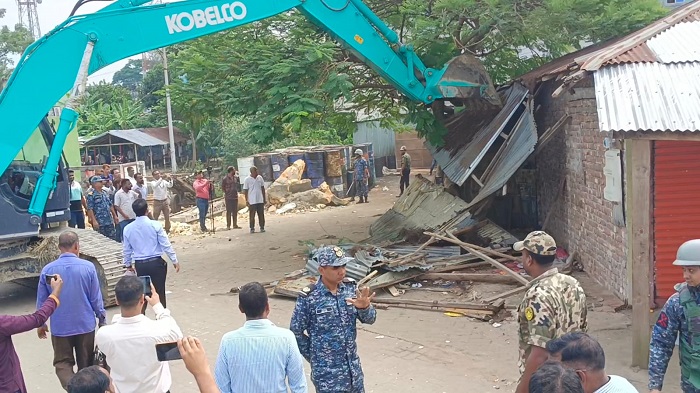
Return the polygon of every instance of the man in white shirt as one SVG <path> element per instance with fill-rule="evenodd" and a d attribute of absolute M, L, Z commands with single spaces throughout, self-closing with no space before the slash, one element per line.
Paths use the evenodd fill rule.
<path fill-rule="evenodd" d="M 140 194 L 141 199 L 147 199 L 148 191 L 148 187 L 141 173 L 137 173 L 134 175 L 135 183 L 132 183 L 132 189 Z"/>
<path fill-rule="evenodd" d="M 249 209 L 249 215 L 250 233 L 255 233 L 255 216 L 257 213 L 260 228 L 260 232 L 265 232 L 265 224 L 264 209 L 266 202 L 265 186 L 263 177 L 258 174 L 258 169 L 254 166 L 250 168 L 250 175 L 244 181 L 243 188 L 243 192 L 246 198 L 246 203 Z"/>
<path fill-rule="evenodd" d="M 298 348 L 294 334 L 289 330 L 275 326 L 268 318 L 270 310 L 266 291 L 260 283 L 255 282 L 244 285 L 239 292 L 239 310 L 247 315 L 244 327 L 225 334 L 222 339 L 215 369 L 215 378 L 221 393 L 247 393 L 251 392 L 288 393 L 287 384 L 292 393 L 307 393 L 307 384 L 304 372 L 302 356 Z"/>
<path fill-rule="evenodd" d="M 125 178 L 130 180 L 133 186 L 135 183 L 135 168 L 133 167 L 127 167 L 127 174 L 125 177 Z"/>
<path fill-rule="evenodd" d="M 129 224 L 134 221 L 135 217 L 136 217 L 132 207 L 133 202 L 137 199 L 139 199 L 139 194 L 132 190 L 132 182 L 128 179 L 123 179 L 121 183 L 121 187 L 115 194 L 114 206 L 118 216 L 119 224 L 119 229 L 117 232 L 119 236 L 119 241 L 122 241 L 124 228 Z"/>
<path fill-rule="evenodd" d="M 162 211 L 165 219 L 164 229 L 168 234 L 171 227 L 170 219 L 169 192 L 168 190 L 173 187 L 173 181 L 168 174 L 165 178 L 161 177 L 160 171 L 154 170 L 152 173 L 154 180 L 150 183 L 153 190 L 154 201 L 153 210 L 153 219 L 157 221 L 159 218 Z"/>
<path fill-rule="evenodd" d="M 565 367 L 573 369 L 581 380 L 585 393 L 638 393 L 637 389 L 623 377 L 607 374 L 605 370 L 605 356 L 604 351 L 599 342 L 589 335 L 581 332 L 573 332 L 547 342 L 546 348 L 549 353 L 550 359 L 561 362 Z"/>
<path fill-rule="evenodd" d="M 123 276 L 115 286 L 115 294 L 122 313 L 114 316 L 112 324 L 99 329 L 95 338 L 95 344 L 104 355 L 106 362 L 111 369 L 111 374 L 117 393 L 167 393 L 172 385 L 171 375 L 168 363 L 158 361 L 155 348 L 158 343 L 176 342 L 183 337 L 182 332 L 168 310 L 161 306 L 159 296 L 151 285 L 151 297 L 145 297 L 141 279 L 135 276 Z M 140 313 L 145 301 L 151 306 L 157 318 L 153 320 Z"/>

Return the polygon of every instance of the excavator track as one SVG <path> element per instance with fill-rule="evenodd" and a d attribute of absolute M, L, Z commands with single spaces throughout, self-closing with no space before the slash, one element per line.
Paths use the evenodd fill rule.
<path fill-rule="evenodd" d="M 42 238 L 57 237 L 62 232 L 66 230 L 72 230 L 78 233 L 80 246 L 80 257 L 90 261 L 95 265 L 100 281 L 103 299 L 105 308 L 116 305 L 116 300 L 114 289 L 117 281 L 124 275 L 125 271 L 123 263 L 123 252 L 121 244 L 100 234 L 99 232 L 88 229 L 77 229 L 66 227 L 62 227 L 43 232 L 38 236 Z"/>

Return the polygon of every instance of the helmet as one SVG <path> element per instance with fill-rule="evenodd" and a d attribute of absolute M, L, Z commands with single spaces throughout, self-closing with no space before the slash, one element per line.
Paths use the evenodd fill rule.
<path fill-rule="evenodd" d="M 700 239 L 693 239 L 695 240 L 690 240 L 682 244 L 679 248 L 677 252 L 677 258 L 672 264 L 678 266 L 700 266 Z"/>
<path fill-rule="evenodd" d="M 400 151 L 407 151 L 407 150 L 406 146 L 401 146 Z"/>
<path fill-rule="evenodd" d="M 357 155 L 363 155 L 363 151 L 360 149 L 356 149 L 354 153 Z"/>

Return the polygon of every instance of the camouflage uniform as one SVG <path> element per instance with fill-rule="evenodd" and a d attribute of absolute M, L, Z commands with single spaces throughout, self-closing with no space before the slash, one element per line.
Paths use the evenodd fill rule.
<path fill-rule="evenodd" d="M 676 340 L 680 333 L 679 343 L 681 370 L 681 388 L 684 393 L 700 393 L 700 287 L 690 287 L 685 283 L 675 285 L 676 292 L 670 297 L 662 309 L 656 323 L 653 328 L 650 347 L 649 372 L 649 390 L 662 390 L 664 376 L 675 346 Z"/>
<path fill-rule="evenodd" d="M 354 168 L 354 179 L 357 189 L 357 196 L 366 198 L 368 195 L 368 188 L 366 174 L 366 170 L 368 170 L 368 162 L 363 158 L 361 157 L 355 161 Z"/>
<path fill-rule="evenodd" d="M 301 353 L 311 366 L 311 378 L 318 393 L 364 393 L 363 374 L 357 350 L 356 337 L 356 319 L 363 323 L 372 324 L 376 319 L 376 309 L 371 305 L 365 309 L 359 309 L 347 303 L 345 299 L 356 297 L 357 283 L 353 280 L 347 277 L 340 285 L 336 295 L 332 294 L 320 280 L 314 285 L 304 288 L 298 298 L 291 322 L 290 328 L 295 335 Z M 318 251 L 314 257 L 321 266 L 342 266 L 346 264 L 343 251 L 336 247 L 324 247 Z"/>
<path fill-rule="evenodd" d="M 559 273 L 557 268 L 552 268 L 530 282 L 529 287 L 517 311 L 519 327 L 519 360 L 518 364 L 521 377 L 524 372 L 526 361 L 529 356 L 533 345 L 543 348 L 549 340 L 560 337 L 569 332 L 587 332 L 587 313 L 585 293 L 575 278 Z M 518 251 L 527 250 L 532 253 L 547 256 L 556 254 L 556 244 L 552 237 L 541 231 L 536 231 L 529 234 L 524 241 L 516 243 L 513 247 Z"/>
<path fill-rule="evenodd" d="M 99 192 L 94 189 L 90 189 L 87 194 L 86 199 L 87 209 L 92 210 L 99 226 L 98 230 L 101 234 L 114 240 L 116 240 L 116 232 L 113 217 L 111 210 L 113 205 L 107 192 L 103 189 Z"/>

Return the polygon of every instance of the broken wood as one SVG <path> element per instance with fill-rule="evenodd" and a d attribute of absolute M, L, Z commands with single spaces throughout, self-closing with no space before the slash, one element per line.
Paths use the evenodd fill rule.
<path fill-rule="evenodd" d="M 418 269 L 410 269 L 400 272 L 388 272 L 380 275 L 367 282 L 367 286 L 373 291 L 406 281 L 418 276 L 424 273 L 424 272 Z"/>
<path fill-rule="evenodd" d="M 463 242 L 465 244 L 474 249 L 502 258 L 507 259 L 518 262 L 520 261 L 519 258 L 512 255 L 506 254 L 496 250 L 489 248 L 482 247 L 474 244 Z M 454 240 L 461 241 L 457 237 L 451 234 L 447 235 Z"/>
<path fill-rule="evenodd" d="M 446 312 L 457 313 L 464 316 L 484 321 L 488 321 L 494 317 L 497 313 L 492 311 L 472 310 L 441 307 L 432 307 L 404 304 L 393 304 L 390 306 L 387 304 L 372 304 L 378 309 L 382 309 L 384 310 L 392 308 L 390 307 L 398 308 L 427 311 L 435 311 L 444 313 Z"/>
<path fill-rule="evenodd" d="M 360 280 L 357 285 L 358 287 L 359 288 L 366 283 L 376 276 L 379 272 L 378 270 L 375 270 Z"/>
<path fill-rule="evenodd" d="M 429 272 L 434 273 L 445 273 L 460 270 L 471 268 L 478 268 L 487 266 L 491 266 L 491 264 L 487 262 L 474 262 L 472 263 L 467 263 L 450 265 L 442 267 L 429 270 Z"/>
<path fill-rule="evenodd" d="M 468 303 L 458 303 L 434 301 L 426 301 L 405 299 L 374 298 L 373 303 L 396 305 L 403 304 L 434 308 L 451 308 L 456 309 L 479 310 L 485 311 L 498 312 L 502 306 L 488 304 Z"/>
<path fill-rule="evenodd" d="M 485 301 L 483 302 L 490 303 L 494 301 L 504 299 L 510 296 L 526 291 L 530 287 L 528 286 L 522 286 L 502 293 L 482 300 Z"/>
<path fill-rule="evenodd" d="M 425 280 L 436 280 L 459 281 L 472 281 L 494 283 L 514 284 L 518 283 L 513 277 L 508 275 L 475 273 L 427 273 L 418 277 L 418 279 Z"/>
<path fill-rule="evenodd" d="M 394 297 L 397 297 L 401 295 L 401 292 L 393 285 L 390 286 L 386 288 L 390 294 Z"/>
<path fill-rule="evenodd" d="M 436 234 L 430 233 L 429 232 L 425 234 L 447 241 L 456 244 L 460 246 L 472 254 L 476 255 L 515 278 L 518 281 L 524 285 L 528 285 L 529 281 L 520 275 L 499 262 L 494 259 L 475 249 L 471 248 L 471 246 L 464 242 L 447 237 Z"/>

